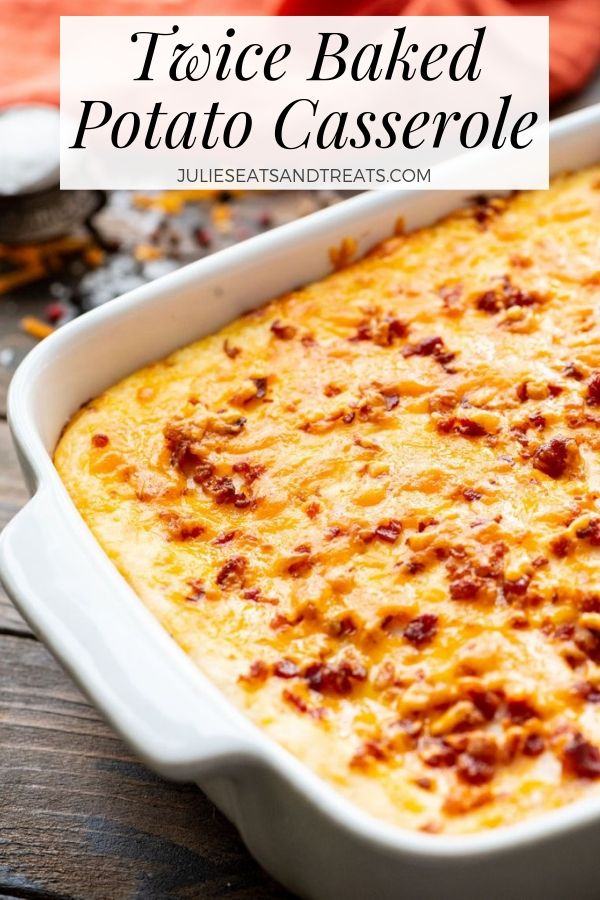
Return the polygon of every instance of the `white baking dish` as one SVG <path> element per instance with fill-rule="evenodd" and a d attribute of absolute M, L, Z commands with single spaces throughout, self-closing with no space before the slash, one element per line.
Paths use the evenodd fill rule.
<path fill-rule="evenodd" d="M 58 478 L 50 455 L 64 424 L 79 405 L 131 371 L 216 328 L 263 300 L 328 272 L 328 250 L 351 234 L 363 251 L 390 233 L 400 214 L 409 228 L 428 223 L 464 201 L 460 193 L 365 194 L 180 270 L 80 318 L 40 344 L 24 361 L 11 383 L 8 419 L 33 498 L 5 529 L 0 541 L 0 574 L 7 591 L 28 622 L 132 748 L 147 764 L 168 777 L 194 779 L 235 823 L 252 853 L 274 876 L 300 896 L 316 898 L 473 898 L 590 898 L 600 896 L 595 850 L 600 841 L 600 797 L 596 796 L 515 826 L 466 837 L 434 836 L 400 830 L 376 820 L 352 805 L 244 718 L 193 665 L 141 603 L 88 531 Z M 552 128 L 552 169 L 577 168 L 600 160 L 600 105 L 557 121 Z"/>

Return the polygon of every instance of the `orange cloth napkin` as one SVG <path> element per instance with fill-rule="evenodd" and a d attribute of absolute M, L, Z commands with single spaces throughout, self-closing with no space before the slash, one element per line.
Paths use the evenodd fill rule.
<path fill-rule="evenodd" d="M 600 60 L 600 0 L 281 0 L 278 10 L 279 14 L 292 15 L 332 14 L 401 15 L 550 15 L 550 101 L 556 101 L 581 89 L 594 72 Z"/>
<path fill-rule="evenodd" d="M 232 14 L 276 14 L 299 15 L 320 14 L 453 15 L 460 14 L 483 15 L 551 15 L 551 36 L 550 97 L 553 101 L 578 91 L 592 75 L 600 59 L 600 0 L 226 0 L 226 12 Z M 223 0 L 91 0 L 1 0 L 0 5 L 0 106 L 21 102 L 58 102 L 59 15 L 111 15 L 165 15 L 224 14 Z"/>

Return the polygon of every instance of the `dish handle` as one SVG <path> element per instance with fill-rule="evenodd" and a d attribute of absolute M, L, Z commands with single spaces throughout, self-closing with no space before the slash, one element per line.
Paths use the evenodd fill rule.
<path fill-rule="evenodd" d="M 185 780 L 224 773 L 257 757 L 251 725 L 198 670 L 135 595 L 70 506 L 70 499 L 53 486 L 41 486 L 33 497 L 8 524 L 0 536 L 0 580 L 19 611 L 56 658 L 139 757 L 166 777 Z"/>

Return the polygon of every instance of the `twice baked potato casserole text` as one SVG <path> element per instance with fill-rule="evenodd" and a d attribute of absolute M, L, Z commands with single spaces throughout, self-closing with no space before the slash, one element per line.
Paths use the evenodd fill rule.
<path fill-rule="evenodd" d="M 250 313 L 228 327 L 127 378 L 86 405 L 67 427 L 54 459 L 72 498 L 103 548 L 150 609 L 209 678 L 268 733 L 364 809 L 400 826 L 431 832 L 467 832 L 504 825 L 572 801 L 600 786 L 600 166 L 556 179 L 549 191 L 475 201 L 437 225 L 386 241 L 359 262 Z"/>

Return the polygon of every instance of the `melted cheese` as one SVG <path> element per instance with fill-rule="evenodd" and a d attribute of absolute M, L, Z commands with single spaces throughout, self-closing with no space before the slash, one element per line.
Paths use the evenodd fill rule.
<path fill-rule="evenodd" d="M 355 802 L 391 823 L 432 832 L 465 832 L 502 825 L 551 809 L 596 789 L 600 768 L 600 179 L 599 167 L 555 180 L 552 190 L 474 204 L 432 227 L 388 240 L 360 262 L 251 313 L 222 330 L 125 379 L 83 408 L 69 424 L 56 450 L 56 466 L 82 515 L 107 553 L 151 610 L 203 671 L 262 728 Z"/>

